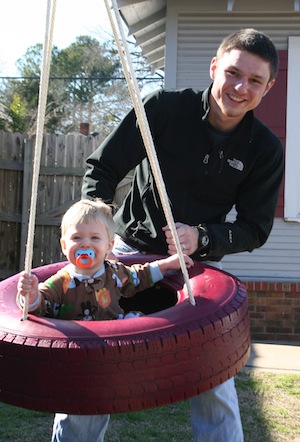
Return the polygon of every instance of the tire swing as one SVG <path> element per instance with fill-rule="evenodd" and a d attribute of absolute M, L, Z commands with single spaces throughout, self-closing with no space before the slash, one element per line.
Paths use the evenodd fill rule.
<path fill-rule="evenodd" d="M 49 412 L 62 412 L 74 414 L 109 414 L 147 409 L 186 399 L 215 387 L 236 374 L 246 363 L 250 350 L 250 330 L 247 297 L 244 285 L 236 278 L 228 273 L 197 262 L 187 274 L 175 227 L 173 225 L 174 237 L 183 266 L 182 270 L 164 278 L 157 287 L 134 297 L 132 301 L 137 303 L 134 308 L 145 312 L 146 316 L 119 321 L 74 321 L 58 320 L 31 315 L 21 318 L 21 313 L 15 302 L 19 274 L 0 282 L 0 401 L 25 408 Z M 66 264 L 61 262 L 33 269 L 35 273 L 42 282 Z M 142 263 L 159 259 L 158 255 L 123 255 L 118 258 L 128 265 L 138 262 Z M 167 210 L 166 217 L 171 228 L 174 223 Z M 153 308 L 154 298 L 159 299 Z M 124 309 L 133 307 L 124 305 Z M 155 290 L 158 296 L 153 295 Z"/>

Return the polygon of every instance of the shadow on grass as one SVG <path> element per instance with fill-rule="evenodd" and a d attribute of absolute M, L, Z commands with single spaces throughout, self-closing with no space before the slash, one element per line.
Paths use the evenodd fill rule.
<path fill-rule="evenodd" d="M 279 377 L 269 373 L 258 373 L 244 369 L 236 376 L 235 380 L 239 399 L 245 442 L 267 442 L 299 440 L 300 434 L 298 430 L 299 414 L 298 400 L 300 395 L 300 376 L 296 379 L 286 376 Z M 112 415 L 110 424 L 104 442 L 192 442 L 192 436 L 190 418 L 189 400 L 171 404 L 163 407 L 131 413 Z M 51 438 L 53 415 L 27 410 L 2 403 L 0 403 L 0 442 L 49 442 Z M 277 407 L 275 419 L 270 418 L 269 412 L 274 408 L 274 401 Z M 285 405 L 287 415 L 280 416 Z M 286 394 L 280 397 L 280 391 Z M 285 421 L 285 429 L 283 425 Z"/>
<path fill-rule="evenodd" d="M 263 411 L 262 402 L 267 398 L 260 394 L 261 388 L 260 382 L 252 376 L 252 372 L 247 370 L 242 370 L 235 378 L 235 382 L 239 400 L 240 410 L 243 428 L 245 442 L 271 442 L 272 439 L 266 418 Z"/>

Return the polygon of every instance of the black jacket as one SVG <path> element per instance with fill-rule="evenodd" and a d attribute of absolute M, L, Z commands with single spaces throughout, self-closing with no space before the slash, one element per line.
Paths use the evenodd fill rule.
<path fill-rule="evenodd" d="M 272 227 L 283 170 L 283 151 L 279 139 L 253 115 L 253 112 L 248 112 L 235 131 L 228 139 L 215 146 L 206 119 L 209 109 L 209 89 L 203 92 L 190 89 L 176 91 L 157 91 L 145 99 L 145 107 L 157 154 L 175 222 L 180 222 L 195 226 L 201 223 L 206 223 L 211 239 L 211 249 L 205 259 L 220 260 L 224 255 L 244 251 L 250 251 L 263 245 L 269 236 Z M 91 156 L 87 160 L 87 168 L 83 184 L 82 197 L 101 197 L 107 202 L 112 202 L 117 185 L 131 169 L 135 169 L 132 187 L 122 206 L 115 215 L 116 231 L 126 242 L 142 250 L 159 253 L 166 253 L 167 249 L 164 233 L 162 229 L 166 222 L 150 166 L 136 121 L 135 112 L 132 110 L 123 121 Z M 234 223 L 225 222 L 225 217 L 235 204 L 237 212 L 237 218 Z M 200 255 L 195 254 L 194 259 L 202 260 Z"/>

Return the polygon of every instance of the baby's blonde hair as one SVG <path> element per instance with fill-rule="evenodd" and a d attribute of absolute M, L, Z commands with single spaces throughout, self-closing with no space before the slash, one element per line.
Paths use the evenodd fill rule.
<path fill-rule="evenodd" d="M 112 212 L 111 206 L 105 203 L 100 199 L 88 200 L 90 199 L 82 199 L 76 203 L 71 206 L 65 213 L 62 219 L 61 226 L 61 235 L 63 238 L 66 232 L 69 227 L 79 223 L 87 223 L 91 221 L 95 221 L 100 223 L 105 226 L 107 231 L 108 237 L 110 241 L 114 239 L 115 227 Z"/>

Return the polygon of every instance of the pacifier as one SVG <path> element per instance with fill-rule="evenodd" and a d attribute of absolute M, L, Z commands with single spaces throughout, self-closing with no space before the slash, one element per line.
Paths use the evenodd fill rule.
<path fill-rule="evenodd" d="M 76 265 L 79 267 L 83 268 L 87 268 L 91 266 L 95 255 L 94 251 L 90 249 L 78 249 L 75 254 L 76 261 Z"/>

